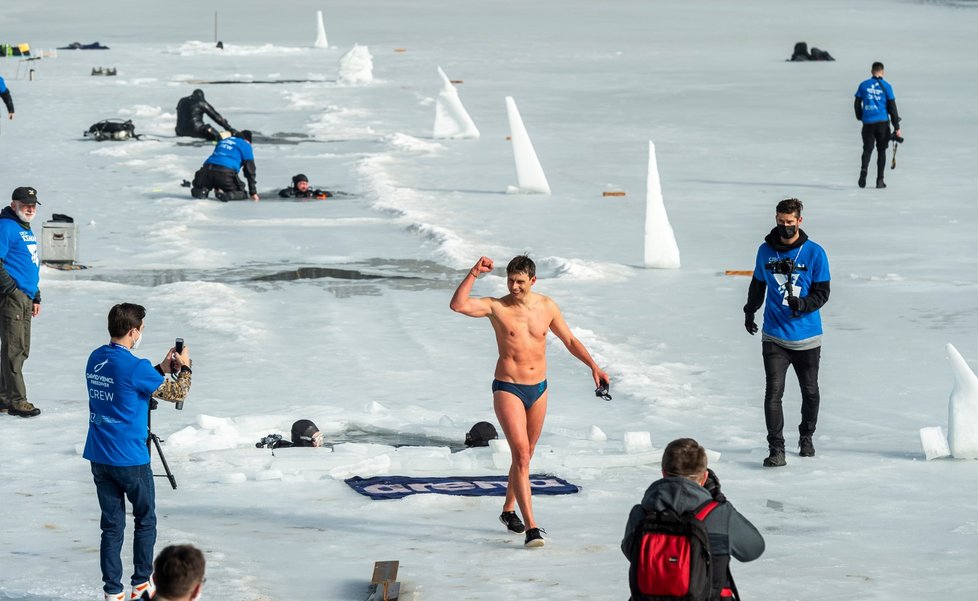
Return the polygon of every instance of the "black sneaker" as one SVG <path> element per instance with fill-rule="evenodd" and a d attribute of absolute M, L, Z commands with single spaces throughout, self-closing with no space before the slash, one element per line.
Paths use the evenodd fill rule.
<path fill-rule="evenodd" d="M 41 410 L 30 403 L 25 401 L 18 406 L 12 405 L 8 407 L 8 413 L 11 415 L 23 417 L 32 417 L 40 414 Z"/>
<path fill-rule="evenodd" d="M 811 457 L 815 456 L 815 449 L 813 445 L 812 438 L 811 436 L 803 436 L 799 438 L 799 455 L 802 457 Z"/>
<path fill-rule="evenodd" d="M 525 530 L 525 526 L 515 511 L 503 511 L 499 517 L 500 522 L 504 524 L 510 532 L 517 533 L 523 533 Z"/>
<path fill-rule="evenodd" d="M 876 183 L 876 188 L 878 189 L 882 189 L 887 187 L 883 180 L 882 179 L 878 179 Z"/>
<path fill-rule="evenodd" d="M 860 174 L 858 182 L 858 186 L 861 188 L 865 188 L 866 185 L 867 173 L 865 170 L 860 172 Z"/>
<path fill-rule="evenodd" d="M 771 449 L 768 457 L 763 460 L 763 467 L 780 467 L 786 465 L 785 454 L 784 449 Z"/>
<path fill-rule="evenodd" d="M 543 547 L 545 543 L 542 534 L 546 534 L 546 531 L 539 528 L 531 528 L 526 531 L 526 534 L 524 546 L 527 548 Z"/>

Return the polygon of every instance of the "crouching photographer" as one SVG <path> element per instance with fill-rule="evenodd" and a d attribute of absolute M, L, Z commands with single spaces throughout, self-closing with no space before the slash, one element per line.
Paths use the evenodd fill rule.
<path fill-rule="evenodd" d="M 124 600 L 121 553 L 126 523 L 126 497 L 130 501 L 134 518 L 132 598 L 137 598 L 148 588 L 153 565 L 153 549 L 156 538 L 155 491 L 148 442 L 150 408 L 156 398 L 176 403 L 184 400 L 191 386 L 191 362 L 188 348 L 171 348 L 157 366 L 131 353 L 143 342 L 146 309 L 138 304 L 123 303 L 113 306 L 108 315 L 109 343 L 94 350 L 89 357 L 85 373 L 89 399 L 90 421 L 83 457 L 90 461 L 101 512 L 101 528 L 100 561 L 106 601 Z M 166 379 L 166 374 L 174 374 L 176 379 Z"/>
<path fill-rule="evenodd" d="M 729 566 L 731 557 L 743 562 L 753 561 L 762 555 L 765 545 L 763 537 L 753 524 L 737 511 L 720 490 L 720 482 L 708 465 L 707 451 L 692 438 L 680 438 L 669 443 L 663 452 L 661 478 L 648 487 L 641 502 L 633 507 L 628 517 L 621 549 L 630 562 L 629 583 L 633 599 L 660 598 L 708 599 L 712 601 L 731 601 L 739 598 Z M 685 539 L 684 549 L 689 552 L 677 557 L 678 539 Z"/>

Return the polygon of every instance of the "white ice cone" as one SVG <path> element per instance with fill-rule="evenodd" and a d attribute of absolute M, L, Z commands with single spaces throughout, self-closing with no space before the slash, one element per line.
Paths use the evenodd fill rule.
<path fill-rule="evenodd" d="M 511 138 L 516 166 L 519 192 L 524 193 L 537 193 L 550 195 L 551 191 L 547 180 L 515 103 L 512 97 L 505 97 L 511 133 Z"/>
<path fill-rule="evenodd" d="M 317 11 L 317 37 L 314 46 L 317 48 L 328 48 L 328 42 L 324 24 L 323 15 L 322 11 Z"/>
<path fill-rule="evenodd" d="M 654 144 L 650 140 L 649 145 L 649 160 L 647 184 L 647 196 L 645 234 L 645 255 L 644 262 L 646 267 L 668 269 L 678 269 L 680 265 L 680 256 L 678 246 L 664 206 Z"/>
<path fill-rule="evenodd" d="M 436 103 L 436 112 L 433 135 L 434 138 L 480 138 L 480 132 L 467 112 L 459 98 L 457 90 L 442 69 L 438 66 L 438 73 L 443 81 L 443 88 L 439 94 Z"/>
<path fill-rule="evenodd" d="M 954 376 L 954 386 L 949 399 L 948 442 L 951 455 L 956 458 L 978 459 L 978 378 L 952 344 L 948 343 L 946 347 Z"/>
<path fill-rule="evenodd" d="M 353 48 L 341 57 L 339 63 L 339 79 L 341 83 L 352 84 L 368 83 L 372 81 L 372 67 L 373 69 L 372 57 L 367 46 L 361 46 L 355 43 Z"/>

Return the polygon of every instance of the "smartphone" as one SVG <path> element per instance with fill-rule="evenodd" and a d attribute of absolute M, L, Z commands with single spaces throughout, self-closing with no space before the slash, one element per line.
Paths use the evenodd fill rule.
<path fill-rule="evenodd" d="M 183 352 L 182 351 L 184 346 L 184 338 L 176 338 L 175 343 L 175 352 L 179 354 Z M 177 401 L 174 407 L 178 410 L 183 410 L 183 401 Z"/>

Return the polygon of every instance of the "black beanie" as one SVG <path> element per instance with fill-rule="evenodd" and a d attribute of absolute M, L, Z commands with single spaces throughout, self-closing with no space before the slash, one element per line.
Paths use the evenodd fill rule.
<path fill-rule="evenodd" d="M 292 181 L 293 185 L 297 184 L 298 182 L 303 181 L 308 183 L 309 181 L 306 175 L 300 173 L 300 174 L 293 176 Z"/>
<path fill-rule="evenodd" d="M 239 137 L 244 139 L 250 143 L 252 142 L 252 132 L 249 130 L 242 130 L 238 132 L 236 137 Z"/>
<path fill-rule="evenodd" d="M 303 419 L 297 421 L 292 425 L 291 432 L 292 443 L 296 446 L 310 447 L 314 446 L 313 441 L 313 435 L 320 430 L 311 420 Z"/>

